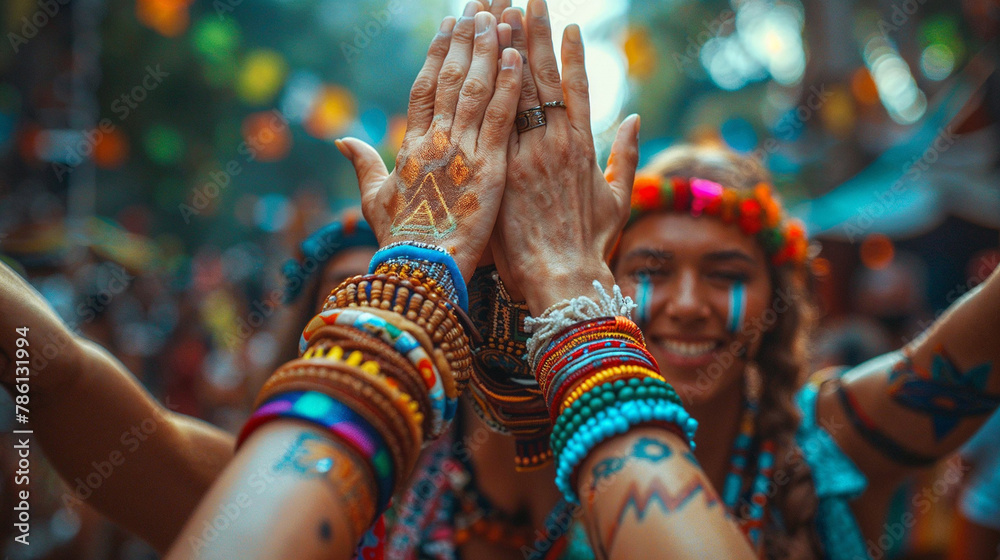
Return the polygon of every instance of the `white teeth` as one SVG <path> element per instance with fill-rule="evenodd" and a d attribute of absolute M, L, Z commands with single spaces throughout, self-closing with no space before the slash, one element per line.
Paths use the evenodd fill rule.
<path fill-rule="evenodd" d="M 702 342 L 696 343 L 675 341 L 671 340 L 660 339 L 658 343 L 661 347 L 670 352 L 686 357 L 698 357 L 708 353 L 715 349 L 717 345 L 715 342 Z"/>

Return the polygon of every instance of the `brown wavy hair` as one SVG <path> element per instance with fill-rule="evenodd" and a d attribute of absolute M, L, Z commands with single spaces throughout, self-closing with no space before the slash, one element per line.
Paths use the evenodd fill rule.
<path fill-rule="evenodd" d="M 774 476 L 769 491 L 769 510 L 764 529 L 764 543 L 768 558 L 804 560 L 822 557 L 822 549 L 815 526 L 815 517 L 818 501 L 811 473 L 794 438 L 802 417 L 794 403 L 794 396 L 804 382 L 808 365 L 807 345 L 816 316 L 804 272 L 794 270 L 787 266 L 776 267 L 769 262 L 768 267 L 774 294 L 790 294 L 791 303 L 787 312 L 777 314 L 776 322 L 764 335 L 757 355 L 753 357 L 762 381 L 756 430 L 759 438 L 772 438 L 776 444 Z M 703 178 L 737 190 L 751 190 L 761 182 L 772 183 L 771 176 L 758 160 L 718 146 L 698 146 L 683 144 L 666 149 L 655 157 L 643 172 L 664 177 Z M 756 473 L 746 472 L 744 489 Z"/>

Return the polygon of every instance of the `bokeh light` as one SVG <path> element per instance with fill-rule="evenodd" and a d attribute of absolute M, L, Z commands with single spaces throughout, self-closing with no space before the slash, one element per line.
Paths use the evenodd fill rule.
<path fill-rule="evenodd" d="M 892 263 L 895 253 L 895 248 L 891 239 L 884 234 L 876 233 L 865 237 L 861 244 L 860 251 L 860 257 L 863 264 L 868 268 L 874 270 L 879 270 L 887 267 Z"/>
<path fill-rule="evenodd" d="M 247 116 L 243 123 L 242 129 L 243 139 L 254 155 L 255 160 L 263 162 L 271 162 L 280 160 L 287 156 L 292 147 L 292 137 L 288 123 L 282 119 L 275 112 L 259 112 Z"/>
<path fill-rule="evenodd" d="M 146 153 L 153 162 L 164 166 L 176 164 L 183 158 L 185 151 L 185 141 L 183 136 L 175 127 L 160 124 L 152 126 L 146 133 L 143 140 Z"/>
<path fill-rule="evenodd" d="M 237 87 L 240 97 L 250 105 L 263 105 L 269 103 L 276 95 L 284 83 L 287 72 L 287 64 L 283 56 L 277 52 L 265 49 L 257 49 L 248 54 L 243 62 Z"/>
<path fill-rule="evenodd" d="M 196 52 L 206 59 L 215 61 L 228 59 L 234 56 L 241 42 L 241 35 L 239 27 L 234 20 L 227 18 L 204 17 L 197 22 L 192 30 L 191 36 Z"/>
<path fill-rule="evenodd" d="M 136 0 L 136 16 L 139 21 L 162 35 L 169 37 L 177 37 L 187 30 L 190 20 L 189 7 L 193 0 Z"/>
<path fill-rule="evenodd" d="M 933 44 L 924 49 L 921 55 L 920 62 L 921 69 L 923 73 L 929 80 L 940 81 L 945 79 L 952 74 L 955 67 L 955 58 L 954 54 L 948 46 L 941 44 Z"/>
<path fill-rule="evenodd" d="M 875 83 L 882 103 L 893 120 L 901 124 L 913 124 L 925 114 L 927 107 L 926 95 L 919 89 L 907 63 L 892 44 L 882 36 L 876 34 L 869 39 L 864 50 L 865 61 Z"/>
<path fill-rule="evenodd" d="M 106 169 L 114 169 L 120 167 L 126 160 L 129 154 L 129 144 L 127 136 L 119 129 L 116 128 L 107 133 L 101 134 L 97 139 L 94 146 L 93 157 L 94 162 L 98 167 Z"/>
<path fill-rule="evenodd" d="M 325 86 L 318 95 L 305 122 L 305 128 L 311 135 L 321 139 L 332 140 L 346 131 L 351 125 L 356 115 L 356 101 L 350 91 L 340 86 Z"/>
<path fill-rule="evenodd" d="M 291 210 L 289 202 L 285 196 L 278 194 L 268 194 L 258 199 L 254 207 L 254 216 L 255 224 L 261 229 L 267 232 L 275 232 L 280 231 L 285 228 L 291 215 Z"/>

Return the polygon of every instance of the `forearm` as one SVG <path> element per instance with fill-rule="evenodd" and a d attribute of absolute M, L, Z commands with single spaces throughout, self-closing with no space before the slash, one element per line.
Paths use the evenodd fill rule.
<path fill-rule="evenodd" d="M 916 364 L 930 368 L 942 348 L 962 371 L 989 365 L 985 383 L 978 387 L 983 393 L 1000 394 L 1000 325 L 1000 269 L 996 269 L 985 281 L 958 300 L 930 329 L 915 340 L 907 349 Z"/>
<path fill-rule="evenodd" d="M 728 519 L 724 506 L 689 450 L 697 423 L 688 415 L 674 389 L 660 376 L 657 364 L 645 347 L 640 329 L 621 314 L 626 305 L 620 296 L 604 294 L 596 300 L 569 305 L 559 303 L 528 323 L 537 330 L 529 346 L 529 356 L 554 422 L 551 443 L 557 471 L 556 482 L 570 503 L 581 503 L 591 544 L 598 558 L 754 558 L 754 553 L 737 526 Z M 594 293 L 594 286 L 582 294 Z"/>
<path fill-rule="evenodd" d="M 0 361 L 3 368 L 0 372 L 0 381 L 9 389 L 13 386 L 15 377 L 23 377 L 24 369 L 17 373 L 16 366 L 30 367 L 32 393 L 41 400 L 51 388 L 68 384 L 74 373 L 70 367 L 78 356 L 74 346 L 77 337 L 33 287 L 5 264 L 0 261 L 0 307 L 3 311 L 0 315 L 0 354 L 4 359 Z M 25 348 L 18 347 L 18 339 L 23 336 L 28 340 L 29 346 Z M 19 349 L 27 351 L 18 354 Z"/>
<path fill-rule="evenodd" d="M 680 559 L 723 558 L 755 558 L 746 539 L 729 517 L 720 499 L 682 439 L 667 430 L 652 426 L 641 426 L 602 444 L 583 462 L 577 485 L 591 546 L 599 559 L 663 558 Z"/>
<path fill-rule="evenodd" d="M 28 423 L 22 427 L 32 430 L 34 438 L 69 487 L 63 501 L 83 501 L 133 531 L 159 549 L 166 550 L 202 496 L 232 456 L 234 437 L 206 423 L 171 412 L 154 399 L 121 363 L 101 347 L 72 333 L 35 290 L 7 267 L 0 264 L 0 300 L 5 312 L 0 314 L 0 351 L 8 360 L 3 378 L 7 387 L 26 386 L 27 392 L 13 391 L 15 395 L 27 394 Z M 15 328 L 28 327 L 28 364 L 17 364 Z"/>
<path fill-rule="evenodd" d="M 460 387 L 471 375 L 469 342 L 448 292 L 425 276 L 419 262 L 405 268 L 380 259 L 386 252 L 375 254 L 376 274 L 348 279 L 333 291 L 323 311 L 311 320 L 303 331 L 301 357 L 281 366 L 265 384 L 257 398 L 257 409 L 241 432 L 242 445 L 232 466 L 219 481 L 173 548 L 171 557 L 274 558 L 349 557 L 362 534 L 409 479 L 423 443 L 444 433 L 453 417 Z M 261 499 L 242 500 L 246 514 L 230 521 L 234 529 L 222 536 L 196 538 L 232 507 L 252 487 Z M 318 521 L 327 524 L 332 537 L 319 544 L 290 534 Z M 325 492 L 318 492 L 315 477 L 325 480 Z M 427 254 L 412 246 L 412 256 Z"/>
<path fill-rule="evenodd" d="M 166 558 L 273 559 L 279 558 L 312 559 L 351 559 L 360 535 L 349 519 L 362 519 L 369 521 L 374 517 L 373 480 L 362 460 L 323 431 L 298 422 L 281 420 L 273 422 L 255 432 L 244 444 L 235 460 L 230 464 L 185 527 Z"/>

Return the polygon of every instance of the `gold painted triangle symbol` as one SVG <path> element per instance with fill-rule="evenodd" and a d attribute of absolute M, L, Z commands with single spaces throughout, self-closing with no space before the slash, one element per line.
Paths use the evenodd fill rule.
<path fill-rule="evenodd" d="M 403 214 L 407 216 L 399 226 L 403 230 L 412 228 L 420 230 L 431 230 L 439 233 L 455 228 L 454 219 L 433 174 L 427 173 L 409 201 Z M 431 205 L 431 201 L 436 201 L 436 209 Z"/>
<path fill-rule="evenodd" d="M 426 228 L 428 227 L 437 229 L 432 211 L 428 202 L 423 200 L 404 222 L 400 226 L 404 228 L 411 227 Z"/>

